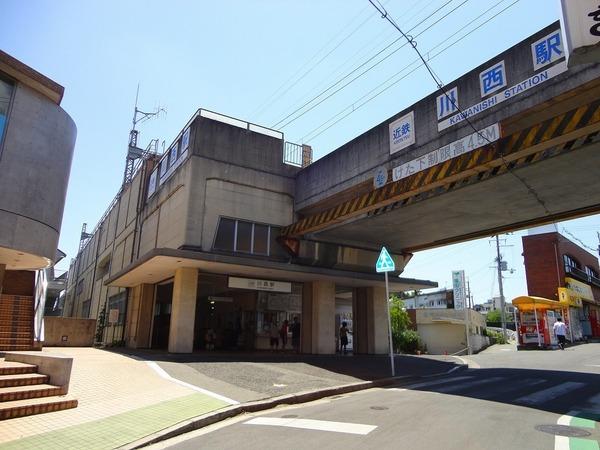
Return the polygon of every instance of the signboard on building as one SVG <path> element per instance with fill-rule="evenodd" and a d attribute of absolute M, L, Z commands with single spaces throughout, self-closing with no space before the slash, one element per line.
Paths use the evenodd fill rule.
<path fill-rule="evenodd" d="M 535 42 L 531 46 L 534 70 L 536 71 L 566 56 L 563 46 L 560 29 L 558 29 Z"/>
<path fill-rule="evenodd" d="M 452 271 L 452 282 L 454 298 L 454 308 L 458 310 L 465 309 L 466 305 L 466 291 L 465 274 L 463 270 L 458 271 Z"/>
<path fill-rule="evenodd" d="M 110 309 L 109 312 L 108 320 L 109 324 L 114 325 L 118 323 L 119 319 L 119 309 Z"/>
<path fill-rule="evenodd" d="M 272 281 L 270 280 L 253 279 L 233 277 L 229 277 L 228 282 L 228 287 L 232 288 L 265 291 L 278 292 L 291 293 L 291 282 Z"/>
<path fill-rule="evenodd" d="M 579 64 L 600 62 L 600 2 L 597 0 L 561 0 L 562 8 L 562 21 L 567 50 L 567 58 L 569 67 Z"/>
<path fill-rule="evenodd" d="M 411 112 L 393 122 L 389 126 L 390 150 L 390 154 L 393 154 L 415 143 L 414 114 L 413 110 Z"/>
<path fill-rule="evenodd" d="M 438 121 L 442 119 L 451 114 L 458 112 L 458 96 L 457 87 L 447 90 L 442 94 L 438 96 L 436 101 L 437 113 L 437 117 Z"/>
<path fill-rule="evenodd" d="M 555 64 L 508 88 L 500 88 L 506 81 L 503 64 L 500 68 L 497 64 L 486 71 L 481 72 L 480 77 L 481 89 L 482 95 L 488 95 L 500 89 L 500 91 L 476 104 L 468 107 L 462 108 L 462 111 L 450 116 L 442 121 L 438 122 L 438 132 L 462 122 L 466 119 L 482 113 L 504 101 L 520 95 L 520 94 L 540 85 L 552 78 L 566 71 L 567 67 L 565 61 Z"/>
<path fill-rule="evenodd" d="M 474 133 L 470 134 L 439 149 L 433 151 L 394 168 L 392 173 L 393 181 L 397 181 L 413 174 L 427 169 L 431 167 L 479 148 L 489 143 L 497 141 L 500 137 L 500 131 L 499 124 L 495 123 Z"/>
<path fill-rule="evenodd" d="M 569 277 L 565 277 L 565 283 L 570 297 L 577 297 L 583 300 L 594 302 L 594 298 L 593 293 L 591 287 L 587 284 L 574 279 Z"/>
<path fill-rule="evenodd" d="M 563 306 L 580 308 L 583 307 L 581 297 L 577 296 L 573 296 L 569 289 L 559 287 L 558 290 L 559 301 Z"/>
<path fill-rule="evenodd" d="M 378 189 L 382 187 L 386 184 L 388 177 L 388 172 L 386 168 L 382 166 L 378 168 L 375 172 L 373 180 L 374 188 Z"/>

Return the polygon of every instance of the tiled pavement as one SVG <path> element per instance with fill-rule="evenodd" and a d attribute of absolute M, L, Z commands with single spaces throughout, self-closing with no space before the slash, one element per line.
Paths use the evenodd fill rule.
<path fill-rule="evenodd" d="M 73 449 L 87 449 L 114 448 L 176 423 L 226 406 L 224 402 L 162 378 L 144 362 L 118 354 L 92 348 L 46 348 L 43 352 L 58 353 L 73 357 L 73 366 L 69 394 L 79 400 L 79 405 L 76 409 L 0 421 L 0 448 Z"/>
<path fill-rule="evenodd" d="M 338 355 L 320 356 L 259 353 L 255 354 L 225 354 L 203 353 L 184 355 L 176 355 L 155 351 L 133 351 L 119 348 L 120 353 L 91 348 L 44 348 L 44 352 L 61 354 L 73 357 L 73 365 L 69 395 L 79 400 L 78 408 L 63 411 L 0 421 L 0 449 L 111 449 L 127 444 L 182 422 L 225 407 L 237 401 L 245 402 L 279 395 L 318 390 L 362 381 L 390 377 L 388 357 L 368 356 L 347 357 Z M 396 355 L 396 376 L 419 376 L 444 372 L 456 367 L 455 359 L 448 357 L 413 357 Z M 227 397 L 214 396 L 214 391 Z"/>

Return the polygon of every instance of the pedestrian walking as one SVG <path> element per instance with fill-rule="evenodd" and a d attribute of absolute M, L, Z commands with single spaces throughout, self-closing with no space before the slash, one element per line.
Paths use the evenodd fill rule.
<path fill-rule="evenodd" d="M 553 330 L 555 334 L 558 341 L 558 344 L 562 351 L 563 350 L 564 350 L 566 339 L 567 328 L 560 317 L 559 316 L 553 326 Z"/>

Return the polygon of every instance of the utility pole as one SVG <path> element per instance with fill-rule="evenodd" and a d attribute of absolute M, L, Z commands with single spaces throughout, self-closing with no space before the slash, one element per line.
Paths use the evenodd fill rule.
<path fill-rule="evenodd" d="M 598 253 L 600 257 L 600 232 L 597 232 L 597 236 L 599 241 L 598 248 Z"/>
<path fill-rule="evenodd" d="M 500 253 L 499 235 L 496 235 L 497 261 L 497 267 L 499 290 L 500 295 L 501 311 L 501 318 L 503 335 L 505 342 L 507 339 L 506 322 L 505 305 L 505 301 L 503 289 L 502 274 L 502 256 Z"/>
<path fill-rule="evenodd" d="M 470 284 L 470 280 L 467 280 L 467 296 L 469 308 L 473 308 L 473 304 L 471 295 Z"/>

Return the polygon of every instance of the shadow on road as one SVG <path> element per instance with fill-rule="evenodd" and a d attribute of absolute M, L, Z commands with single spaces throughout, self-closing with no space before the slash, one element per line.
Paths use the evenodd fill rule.
<path fill-rule="evenodd" d="M 561 414 L 577 415 L 577 417 L 600 421 L 600 374 L 566 371 L 531 369 L 501 368 L 491 368 L 489 369 L 470 369 L 450 376 L 438 377 L 424 381 L 401 385 L 403 389 L 424 391 L 503 403 Z"/>
<path fill-rule="evenodd" d="M 276 367 L 283 364 L 288 365 L 293 365 L 293 370 L 301 372 L 313 373 L 315 369 L 326 372 L 333 378 L 337 374 L 358 380 L 369 381 L 391 377 L 390 359 L 386 356 L 364 355 L 308 355 L 280 352 L 197 352 L 189 354 L 174 354 L 163 351 L 149 350 L 135 350 L 123 348 L 107 349 L 135 359 L 148 361 L 182 363 L 188 365 L 201 372 L 203 365 L 219 365 L 225 370 L 252 370 L 252 366 L 244 363 L 258 363 L 264 365 Z M 395 355 L 395 362 L 396 376 L 419 376 L 445 373 L 454 368 L 462 366 L 459 362 L 451 357 L 435 357 L 400 355 Z"/>

